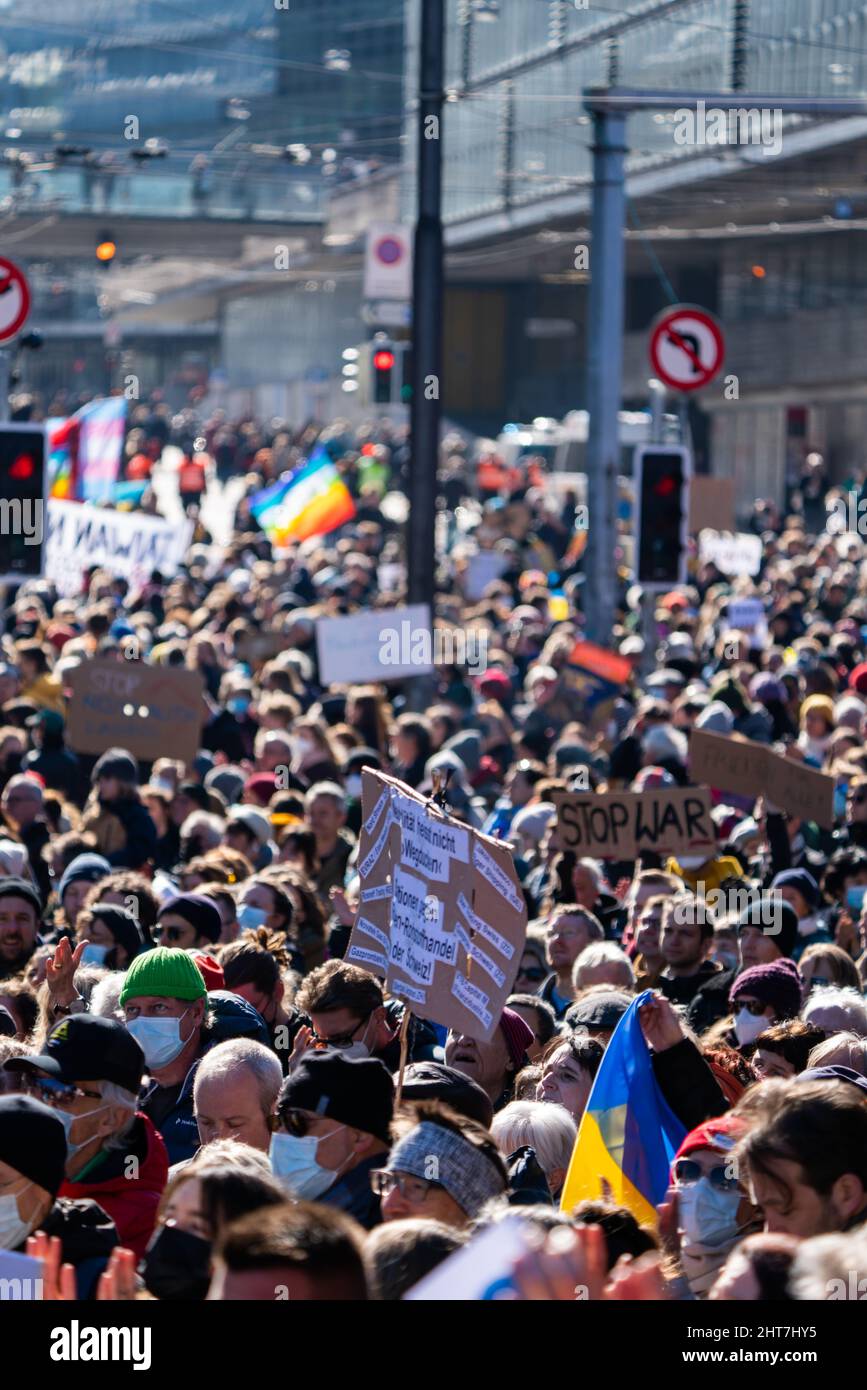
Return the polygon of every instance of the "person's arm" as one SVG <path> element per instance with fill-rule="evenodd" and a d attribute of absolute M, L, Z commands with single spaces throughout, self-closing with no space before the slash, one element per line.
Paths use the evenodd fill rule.
<path fill-rule="evenodd" d="M 644 1036 L 651 1050 L 654 1075 L 669 1106 L 689 1131 L 708 1119 L 725 1113 L 730 1107 L 708 1064 L 697 1047 L 686 1034 L 679 1016 L 671 1003 L 658 993 L 640 1009 L 639 1016 Z"/>
<path fill-rule="evenodd" d="M 771 859 L 771 864 L 769 872 L 769 881 L 777 874 L 791 867 L 791 848 L 784 814 L 776 810 L 766 809 L 766 826 Z"/>

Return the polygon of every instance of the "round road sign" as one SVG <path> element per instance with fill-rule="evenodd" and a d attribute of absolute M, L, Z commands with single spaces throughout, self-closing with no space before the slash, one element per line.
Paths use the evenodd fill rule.
<path fill-rule="evenodd" d="M 8 341 L 18 333 L 28 316 L 30 309 L 30 291 L 23 273 L 16 265 L 4 258 L 0 258 L 0 343 Z"/>
<path fill-rule="evenodd" d="M 684 392 L 699 390 L 708 385 L 718 374 L 723 364 L 725 352 L 723 332 L 717 320 L 703 309 L 682 305 L 668 310 L 658 317 L 652 328 L 649 349 L 651 363 L 656 376 L 672 389 Z"/>

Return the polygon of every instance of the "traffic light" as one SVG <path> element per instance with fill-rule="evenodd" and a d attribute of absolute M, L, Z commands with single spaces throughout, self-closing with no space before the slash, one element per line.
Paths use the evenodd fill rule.
<path fill-rule="evenodd" d="M 117 246 L 112 236 L 108 232 L 103 232 L 95 248 L 95 256 L 103 270 L 109 270 L 117 254 Z"/>
<path fill-rule="evenodd" d="M 411 343 L 407 342 L 403 346 L 401 357 L 401 377 L 400 398 L 401 402 L 407 404 L 411 402 L 413 394 L 413 383 L 414 361 L 413 348 Z"/>
<path fill-rule="evenodd" d="M 46 527 L 44 478 L 45 474 L 46 440 L 44 428 L 30 424 L 1 424 L 0 429 L 0 583 L 17 583 L 41 575 L 44 535 Z"/>
<path fill-rule="evenodd" d="M 689 482 L 692 471 L 691 455 L 686 448 L 645 445 L 636 450 L 634 467 L 636 528 L 635 549 L 636 581 L 644 587 L 667 589 L 686 581 Z"/>
<path fill-rule="evenodd" d="M 380 347 L 373 352 L 373 403 L 378 404 L 390 404 L 392 399 L 392 376 L 395 363 L 395 355 L 391 348 Z"/>

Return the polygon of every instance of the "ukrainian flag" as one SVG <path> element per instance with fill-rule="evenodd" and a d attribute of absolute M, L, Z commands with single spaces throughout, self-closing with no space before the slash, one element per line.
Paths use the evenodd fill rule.
<path fill-rule="evenodd" d="M 599 1068 L 579 1129 L 561 1199 L 561 1210 L 568 1213 L 582 1200 L 603 1198 L 606 1182 L 615 1201 L 627 1207 L 641 1223 L 656 1223 L 656 1206 L 665 1199 L 672 1161 L 687 1131 L 667 1104 L 655 1080 L 651 1058 L 640 1024 L 638 1010 L 652 995 L 647 990 L 635 999 L 616 1027 Z"/>

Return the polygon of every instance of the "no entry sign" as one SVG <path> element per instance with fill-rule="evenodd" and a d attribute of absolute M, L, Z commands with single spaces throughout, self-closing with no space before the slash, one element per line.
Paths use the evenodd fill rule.
<path fill-rule="evenodd" d="M 649 351 L 651 363 L 656 376 L 672 389 L 685 392 L 702 389 L 714 379 L 722 367 L 725 351 L 723 332 L 715 318 L 704 310 L 683 304 L 668 310 L 658 317 L 652 328 Z"/>
<path fill-rule="evenodd" d="M 0 343 L 8 341 L 18 333 L 28 317 L 30 309 L 30 292 L 25 276 L 17 266 L 4 258 L 0 258 Z"/>

